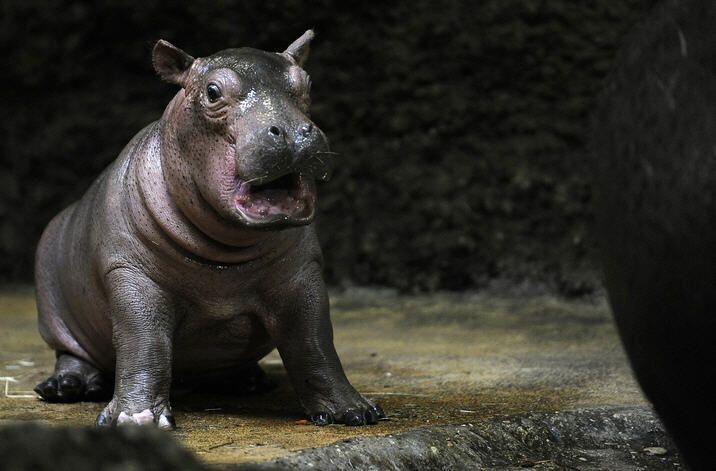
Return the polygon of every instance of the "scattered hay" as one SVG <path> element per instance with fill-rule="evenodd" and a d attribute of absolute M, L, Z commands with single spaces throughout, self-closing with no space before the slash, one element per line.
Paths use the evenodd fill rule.
<path fill-rule="evenodd" d="M 10 399 L 36 399 L 37 395 L 33 392 L 29 391 L 19 391 L 14 393 L 10 393 L 9 386 L 10 383 L 18 383 L 17 379 L 13 377 L 8 376 L 6 377 L 0 377 L 0 381 L 5 381 L 4 393 L 4 397 Z"/>

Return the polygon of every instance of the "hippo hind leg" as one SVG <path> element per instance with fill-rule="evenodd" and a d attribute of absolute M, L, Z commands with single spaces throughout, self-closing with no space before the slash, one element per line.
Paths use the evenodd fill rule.
<path fill-rule="evenodd" d="M 97 402 L 104 401 L 112 396 L 113 388 L 100 371 L 89 363 L 69 353 L 60 353 L 57 358 L 54 373 L 46 380 L 37 385 L 33 390 L 48 402 L 59 403 L 69 403 L 85 401 L 90 402 Z"/>
<path fill-rule="evenodd" d="M 234 371 L 212 387 L 214 391 L 234 394 L 239 395 L 249 395 L 265 393 L 275 389 L 276 385 L 259 365 L 256 361 L 247 365 L 241 367 Z"/>
<path fill-rule="evenodd" d="M 233 386 L 233 392 L 241 395 L 262 393 L 270 391 L 276 387 L 275 383 L 270 379 L 262 368 L 256 363 L 252 363 L 238 372 L 236 380 Z"/>
<path fill-rule="evenodd" d="M 192 391 L 241 395 L 250 395 L 264 393 L 275 389 L 276 385 L 267 375 L 257 362 L 256 362 L 234 369 L 211 374 L 207 376 L 184 378 L 178 376 L 175 380 L 173 386 L 181 389 L 186 388 Z"/>

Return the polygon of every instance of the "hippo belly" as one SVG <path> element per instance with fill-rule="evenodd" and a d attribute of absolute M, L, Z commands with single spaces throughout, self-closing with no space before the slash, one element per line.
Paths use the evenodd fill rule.
<path fill-rule="evenodd" d="M 249 313 L 224 316 L 215 313 L 197 312 L 196 315 L 188 314 L 184 321 L 178 328 L 174 342 L 173 374 L 178 381 L 204 380 L 208 378 L 228 378 L 236 371 L 253 364 L 266 355 L 275 347 L 266 330 L 256 316 Z M 229 311 L 235 310 L 231 304 L 223 309 Z"/>

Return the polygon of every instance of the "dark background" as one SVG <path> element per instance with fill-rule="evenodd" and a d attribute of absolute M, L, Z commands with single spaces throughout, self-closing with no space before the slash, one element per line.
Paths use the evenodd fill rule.
<path fill-rule="evenodd" d="M 147 0 L 92 2 L 0 2 L 0 42 L 3 66 L 0 81 L 0 282 L 31 281 L 33 249 L 45 224 L 62 208 L 80 197 L 93 179 L 144 125 L 158 118 L 176 90 L 155 77 L 149 56 L 155 40 L 165 38 L 197 57 L 225 48 L 244 46 L 280 51 L 310 26 L 317 31 L 307 68 L 313 79 L 313 117 L 331 139 L 333 150 L 341 154 L 334 179 L 320 189 L 318 225 L 326 257 L 328 281 L 336 285 L 369 284 L 393 286 L 402 290 L 477 289 L 504 283 L 536 284 L 574 295 L 591 292 L 599 286 L 592 240 L 587 142 L 590 114 L 620 40 L 652 2 L 644 0 L 577 2 L 573 0 L 532 0 L 364 2 L 239 1 L 169 2 Z"/>

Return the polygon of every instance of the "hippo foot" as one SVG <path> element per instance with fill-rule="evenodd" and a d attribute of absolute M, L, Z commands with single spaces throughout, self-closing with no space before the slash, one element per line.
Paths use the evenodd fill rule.
<path fill-rule="evenodd" d="M 96 422 L 96 426 L 117 426 L 140 425 L 140 426 L 155 425 L 160 428 L 172 430 L 176 429 L 176 423 L 171 411 L 171 407 L 167 404 L 163 406 L 135 411 L 131 410 L 121 410 L 115 405 L 119 402 L 114 398 L 98 416 Z"/>
<path fill-rule="evenodd" d="M 111 384 L 107 381 L 99 370 L 85 361 L 70 354 L 60 354 L 57 359 L 54 373 L 46 380 L 40 383 L 34 388 L 35 392 L 48 402 L 57 403 L 92 402 L 101 402 L 111 397 L 113 389 Z"/>
<path fill-rule="evenodd" d="M 345 404 L 331 408 L 325 407 L 317 409 L 317 411 L 308 415 L 313 424 L 321 426 L 328 425 L 335 423 L 342 423 L 349 426 L 373 425 L 382 419 L 387 419 L 386 414 L 378 404 L 374 404 L 361 396 L 359 400 L 351 404 Z"/>

